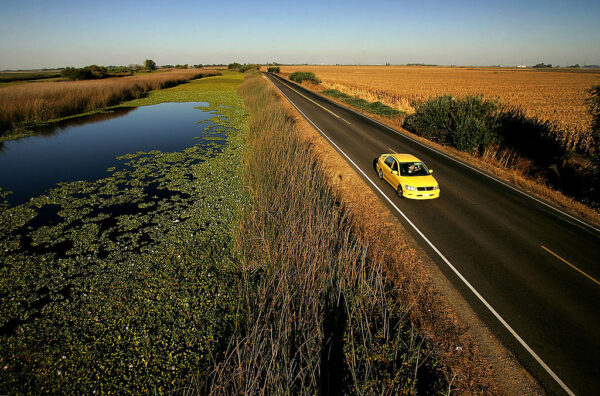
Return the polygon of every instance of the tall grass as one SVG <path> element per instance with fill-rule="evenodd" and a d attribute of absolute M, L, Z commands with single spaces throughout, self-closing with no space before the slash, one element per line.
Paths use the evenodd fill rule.
<path fill-rule="evenodd" d="M 240 289 L 240 303 L 236 334 L 225 357 L 218 360 L 211 374 L 202 378 L 196 390 L 200 393 L 223 394 L 368 393 L 389 394 L 418 392 L 426 394 L 442 392 L 447 386 L 434 352 L 405 318 L 406 310 L 395 296 L 396 290 L 385 280 L 381 262 L 370 260 L 369 247 L 357 238 L 349 212 L 336 198 L 310 145 L 300 139 L 291 118 L 274 92 L 258 74 L 248 78 L 239 91 L 252 115 L 247 136 L 248 151 L 243 175 L 248 184 L 252 205 L 243 213 L 236 237 L 238 252 L 245 266 L 245 281 Z"/>
<path fill-rule="evenodd" d="M 589 112 L 592 116 L 591 128 L 593 137 L 593 144 L 595 148 L 595 152 L 596 156 L 600 157 L 600 85 L 597 85 L 590 88 L 588 92 L 590 96 L 587 100 L 587 104 Z"/>
<path fill-rule="evenodd" d="M 215 75 L 215 73 L 197 70 L 186 70 L 116 78 L 110 78 L 101 80 L 79 81 L 43 82 L 8 86 L 0 89 L 0 135 L 27 123 L 45 121 L 90 111 L 117 104 L 122 101 L 138 98 L 149 91 L 173 86 L 202 76 Z"/>

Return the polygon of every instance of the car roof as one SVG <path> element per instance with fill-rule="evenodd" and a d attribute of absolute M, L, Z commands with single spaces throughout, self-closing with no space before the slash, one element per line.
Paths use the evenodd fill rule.
<path fill-rule="evenodd" d="M 403 162 L 420 162 L 422 161 L 413 155 L 409 154 L 400 154 L 396 153 L 394 154 L 388 154 L 395 158 L 398 162 L 402 163 Z"/>

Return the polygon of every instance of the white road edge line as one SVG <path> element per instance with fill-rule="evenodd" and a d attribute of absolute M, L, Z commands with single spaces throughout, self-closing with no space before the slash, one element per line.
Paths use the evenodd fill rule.
<path fill-rule="evenodd" d="M 552 370 L 531 348 L 502 317 L 485 299 L 433 244 L 416 226 L 371 179 L 335 142 L 331 139 L 305 114 L 297 107 L 293 101 L 274 84 L 273 84 L 303 116 L 308 121 L 354 166 L 393 207 L 427 243 L 451 269 L 500 322 L 531 355 L 542 367 L 561 387 L 568 395 L 576 396 L 569 388 Z"/>
<path fill-rule="evenodd" d="M 533 196 L 528 193 L 517 188 L 474 167 L 435 149 L 409 136 L 398 131 L 393 128 L 378 121 L 368 116 L 358 112 L 350 108 L 336 104 L 349 111 L 366 118 L 391 131 L 426 148 L 447 158 L 459 164 L 477 172 L 489 178 L 526 196 L 533 200 L 550 208 L 600 233 L 600 229 L 577 218 Z"/>

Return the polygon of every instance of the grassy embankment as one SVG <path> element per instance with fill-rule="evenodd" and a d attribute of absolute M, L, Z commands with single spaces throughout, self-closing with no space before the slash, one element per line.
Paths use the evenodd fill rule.
<path fill-rule="evenodd" d="M 320 92 L 329 97 L 337 99 L 348 105 L 375 115 L 392 118 L 397 118 L 407 114 L 404 112 L 393 108 L 378 101 L 370 102 L 362 98 L 349 95 L 334 89 L 331 89 Z"/>
<path fill-rule="evenodd" d="M 219 74 L 217 72 L 191 69 L 123 77 L 119 77 L 96 80 L 39 82 L 32 84 L 13 85 L 0 88 L 0 140 L 7 140 L 32 134 L 31 129 L 42 123 L 55 121 L 71 116 L 94 112 L 121 102 L 142 97 L 150 91 L 174 86 L 200 77 Z"/>
<path fill-rule="evenodd" d="M 479 96 L 468 96 L 463 99 L 446 96 L 431 99 L 417 106 L 412 114 L 386 111 L 394 109 L 379 102 L 372 102 L 309 82 L 306 87 L 328 96 L 334 100 L 351 106 L 389 125 L 399 128 L 405 128 L 438 148 L 484 169 L 596 223 L 600 223 L 600 215 L 597 210 L 600 204 L 600 173 L 598 140 L 593 133 L 583 133 L 567 129 L 561 129 L 557 124 L 530 116 L 520 107 L 504 105 L 496 100 L 487 100 Z"/>
<path fill-rule="evenodd" d="M 243 136 L 247 115 L 236 89 L 243 77 L 237 72 L 226 76 L 202 79 L 168 89 L 151 92 L 147 97 L 124 105 L 132 106 L 170 101 L 209 101 L 210 107 L 201 109 L 215 112 L 214 125 L 198 126 L 199 143 L 177 153 L 150 152 L 122 156 L 123 166 L 108 170 L 106 178 L 92 182 L 66 183 L 20 206 L 0 208 L 0 393 L 43 393 L 68 394 L 117 393 L 166 393 L 188 385 L 192 376 L 211 367 L 213 357 L 225 348 L 233 328 L 238 301 L 236 286 L 240 277 L 240 266 L 233 251 L 233 234 L 245 197 L 239 172 L 243 153 Z"/>
<path fill-rule="evenodd" d="M 247 79 L 240 91 L 251 114 L 247 138 L 248 146 L 244 176 L 249 189 L 251 208 L 243 212 L 236 240 L 237 248 L 245 268 L 241 310 L 245 312 L 236 323 L 236 335 L 230 344 L 226 357 L 197 389 L 199 393 L 232 394 L 343 392 L 355 394 L 441 393 L 453 389 L 476 392 L 493 390 L 486 372 L 464 333 L 450 317 L 421 270 L 413 249 L 395 239 L 398 235 L 388 228 L 379 236 L 373 228 L 369 231 L 354 216 L 355 212 L 334 190 L 313 145 L 302 137 L 290 113 L 272 87 L 257 74 Z M 456 352 L 456 344 L 470 351 L 466 354 Z M 425 329 L 432 338 L 427 342 L 423 336 Z"/>

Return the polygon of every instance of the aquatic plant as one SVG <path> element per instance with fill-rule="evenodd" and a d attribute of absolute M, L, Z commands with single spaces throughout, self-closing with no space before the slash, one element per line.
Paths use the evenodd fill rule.
<path fill-rule="evenodd" d="M 12 393 L 165 393 L 188 383 L 191 375 L 208 368 L 214 357 L 225 347 L 232 329 L 237 305 L 236 286 L 240 268 L 233 252 L 233 226 L 246 199 L 237 170 L 241 164 L 246 113 L 235 90 L 241 80 L 230 76 L 227 83 L 214 82 L 203 87 L 191 86 L 172 92 L 175 97 L 193 96 L 211 104 L 205 110 L 214 112 L 216 126 L 207 126 L 196 144 L 180 152 L 140 152 L 119 157 L 123 165 L 109 169 L 106 178 L 91 182 L 83 181 L 61 184 L 48 193 L 16 207 L 0 207 L 0 390 Z M 170 99 L 163 91 L 160 100 Z"/>

